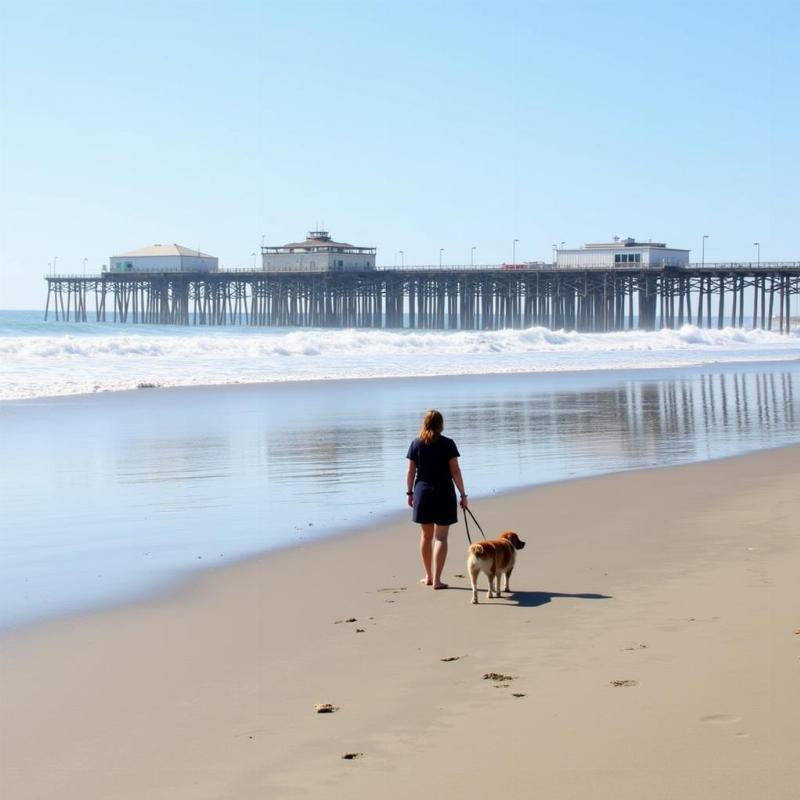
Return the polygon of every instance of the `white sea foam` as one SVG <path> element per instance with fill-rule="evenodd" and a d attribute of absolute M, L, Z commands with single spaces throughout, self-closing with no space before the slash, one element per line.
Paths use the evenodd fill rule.
<path fill-rule="evenodd" d="M 135 388 L 142 383 L 175 386 L 361 378 L 578 370 L 669 367 L 721 362 L 794 359 L 800 357 L 800 335 L 738 329 L 706 330 L 687 325 L 678 330 L 592 334 L 532 328 L 521 330 L 444 332 L 440 331 L 328 330 L 269 330 L 148 327 L 137 329 L 95 325 L 58 325 L 51 334 L 45 325 L 35 325 L 21 334 L 10 326 L 0 330 L 0 399 L 17 399 Z"/>

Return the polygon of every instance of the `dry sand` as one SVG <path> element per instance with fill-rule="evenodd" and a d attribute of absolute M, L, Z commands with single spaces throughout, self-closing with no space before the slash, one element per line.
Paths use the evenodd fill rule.
<path fill-rule="evenodd" d="M 407 521 L 263 557 L 203 575 L 167 597 L 42 625 L 8 635 L 2 641 L 0 796 L 9 800 L 203 799 L 476 797 L 624 798 L 797 798 L 800 781 L 800 550 L 800 448 L 792 447 L 728 460 L 561 483 L 473 503 L 486 532 L 514 528 L 528 541 L 512 580 L 513 595 L 499 599 L 470 606 L 466 570 L 463 526 L 452 529 L 447 592 L 420 587 L 416 530 Z M 333 714 L 315 714 L 317 702 L 339 707 Z M 485 680 L 490 671 L 513 677 L 509 681 Z"/>

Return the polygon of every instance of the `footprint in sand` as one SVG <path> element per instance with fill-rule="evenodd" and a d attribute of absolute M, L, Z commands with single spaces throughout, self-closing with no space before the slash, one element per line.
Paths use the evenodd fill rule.
<path fill-rule="evenodd" d="M 639 682 L 635 680 L 629 679 L 624 679 L 620 680 L 614 680 L 610 681 L 610 685 L 614 687 L 631 687 L 638 686 Z"/>
<path fill-rule="evenodd" d="M 716 724 L 732 724 L 741 721 L 741 716 L 729 714 L 714 714 L 699 718 L 701 722 Z"/>

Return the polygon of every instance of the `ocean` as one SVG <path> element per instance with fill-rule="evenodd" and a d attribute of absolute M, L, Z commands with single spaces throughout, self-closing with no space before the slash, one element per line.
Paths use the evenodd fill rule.
<path fill-rule="evenodd" d="M 441 408 L 448 432 L 459 444 L 466 484 L 478 517 L 481 497 L 534 484 L 608 472 L 690 462 L 800 441 L 800 336 L 736 330 L 708 331 L 687 326 L 678 331 L 582 334 L 534 329 L 490 332 L 437 332 L 204 328 L 42 322 L 40 312 L 0 312 L 0 629 L 131 599 L 164 588 L 200 569 L 336 533 L 405 511 L 404 454 L 426 408 Z"/>
<path fill-rule="evenodd" d="M 800 330 L 786 337 L 774 332 L 735 329 L 707 330 L 688 325 L 674 331 L 589 334 L 541 329 L 460 332 L 341 329 L 274 329 L 189 327 L 98 323 L 42 322 L 42 312 L 0 312 L 0 400 L 21 399 L 133 389 L 145 383 L 165 387 L 404 377 L 526 373 L 679 367 L 707 364 L 781 360 L 796 358 L 800 349 Z"/>

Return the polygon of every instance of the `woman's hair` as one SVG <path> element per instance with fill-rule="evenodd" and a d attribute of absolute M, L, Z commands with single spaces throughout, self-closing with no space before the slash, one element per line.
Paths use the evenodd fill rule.
<path fill-rule="evenodd" d="M 429 444 L 437 439 L 441 433 L 444 427 L 443 416 L 438 410 L 432 409 L 427 412 L 424 416 L 418 437 L 423 444 Z"/>

